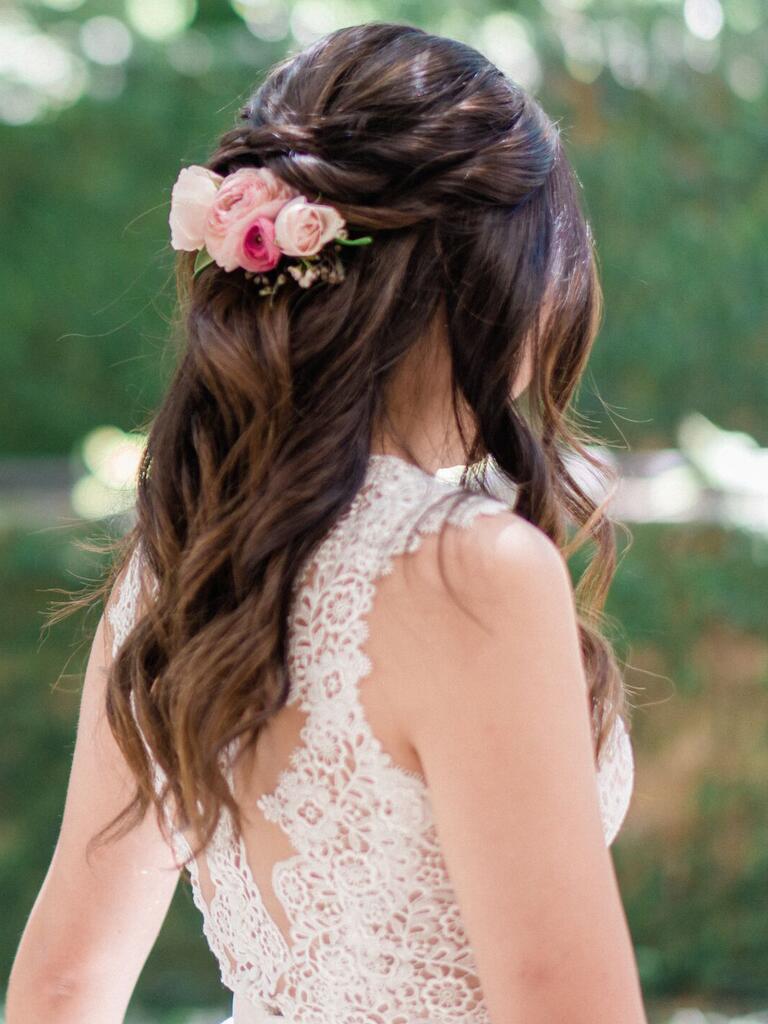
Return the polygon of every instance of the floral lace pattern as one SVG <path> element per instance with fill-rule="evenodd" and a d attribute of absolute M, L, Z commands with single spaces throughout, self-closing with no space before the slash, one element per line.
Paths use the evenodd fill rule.
<path fill-rule="evenodd" d="M 289 837 L 294 854 L 272 866 L 272 886 L 291 926 L 288 942 L 267 910 L 226 810 L 205 856 L 213 894 L 208 904 L 201 896 L 197 864 L 190 862 L 190 877 L 208 941 L 219 962 L 222 982 L 251 1007 L 273 1006 L 294 1024 L 412 1024 L 490 1024 L 474 961 L 438 841 L 427 784 L 421 775 L 397 765 L 372 732 L 357 693 L 360 681 L 373 669 L 363 650 L 377 579 L 393 570 L 395 557 L 417 548 L 426 534 L 438 532 L 446 521 L 467 527 L 478 515 L 505 511 L 504 502 L 476 493 L 456 505 L 435 499 L 458 488 L 392 455 L 372 455 L 363 487 L 296 579 L 289 625 L 288 663 L 292 687 L 290 698 L 305 714 L 300 741 L 272 791 L 256 800 L 257 808 Z M 609 845 L 619 831 L 631 798 L 634 767 L 630 740 L 620 718 L 601 757 L 597 779 L 605 839 Z M 135 610 L 136 582 L 129 572 L 111 618 L 117 648 L 127 634 Z M 189 853 L 184 836 L 178 836 L 178 852 Z"/>

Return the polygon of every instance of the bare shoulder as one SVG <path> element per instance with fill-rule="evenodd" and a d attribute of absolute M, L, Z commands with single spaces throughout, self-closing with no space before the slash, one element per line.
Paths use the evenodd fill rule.
<path fill-rule="evenodd" d="M 587 689 L 579 652 L 578 625 L 569 570 L 560 549 L 543 531 L 513 512 L 498 511 L 491 515 L 478 515 L 465 525 L 446 523 L 439 534 L 425 537 L 416 551 L 404 557 L 378 589 L 376 616 L 381 661 L 399 666 L 397 672 L 387 672 L 387 684 L 404 733 L 415 748 L 426 741 L 425 729 L 439 731 L 455 712 L 456 703 L 479 699 L 489 707 L 504 701 L 510 713 L 514 702 L 522 715 L 526 700 L 542 700 L 542 684 L 548 688 L 552 704 L 558 704 L 558 688 L 571 689 L 581 701 Z"/>
<path fill-rule="evenodd" d="M 464 608 L 464 626 L 454 637 L 457 644 L 475 642 L 475 636 L 468 620 L 475 619 L 475 627 L 493 630 L 499 623 L 509 628 L 509 614 L 517 607 L 550 608 L 555 616 L 573 617 L 573 593 L 569 571 L 561 551 L 545 532 L 513 511 L 495 511 L 493 515 L 477 514 L 467 524 L 445 523 L 440 534 L 427 539 L 403 567 L 403 599 L 415 614 L 448 617 L 451 621 Z"/>
<path fill-rule="evenodd" d="M 489 597 L 494 600 L 500 595 L 507 595 L 518 588 L 536 588 L 541 583 L 548 585 L 569 579 L 567 566 L 559 548 L 544 531 L 513 511 L 501 511 L 491 515 L 478 514 L 467 527 L 446 523 L 445 532 L 446 569 L 452 571 L 459 586 L 466 590 L 466 596 Z"/>

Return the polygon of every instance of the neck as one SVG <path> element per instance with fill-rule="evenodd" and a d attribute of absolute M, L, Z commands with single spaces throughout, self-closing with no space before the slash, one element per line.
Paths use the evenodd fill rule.
<path fill-rule="evenodd" d="M 418 465 L 431 474 L 442 468 L 465 464 L 466 457 L 455 416 L 452 398 L 452 368 L 450 355 L 444 335 L 435 326 L 424 338 L 405 353 L 387 385 L 384 416 L 372 433 L 370 450 L 372 454 L 391 454 Z M 467 438 L 471 438 L 473 432 L 468 414 L 463 424 Z"/>

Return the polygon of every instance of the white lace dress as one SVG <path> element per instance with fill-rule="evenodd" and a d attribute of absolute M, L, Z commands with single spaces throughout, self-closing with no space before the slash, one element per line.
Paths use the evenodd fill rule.
<path fill-rule="evenodd" d="M 435 498 L 458 488 L 393 455 L 372 455 L 363 487 L 297 579 L 289 627 L 289 663 L 292 691 L 289 702 L 303 714 L 300 737 L 271 791 L 259 795 L 254 810 L 265 828 L 278 832 L 288 852 L 266 864 L 233 833 L 231 818 L 225 812 L 207 852 L 189 867 L 194 899 L 203 916 L 203 930 L 219 964 L 223 984 L 233 992 L 233 1017 L 225 1024 L 252 1024 L 275 1019 L 291 1024 L 490 1024 L 473 957 L 435 831 L 428 787 L 422 776 L 399 765 L 373 732 L 360 697 L 360 685 L 373 669 L 363 649 L 377 579 L 392 571 L 395 557 L 416 549 L 424 535 L 438 532 L 446 520 L 467 528 L 478 515 L 496 514 L 508 506 L 477 492 L 453 509 L 450 501 L 431 508 Z M 602 755 L 597 782 L 606 843 L 611 844 L 625 817 L 633 787 L 633 755 L 628 735 L 620 719 Z M 139 558 L 135 555 L 110 613 L 115 653 L 132 626 L 138 591 Z M 188 857 L 187 839 L 177 831 L 174 838 L 177 856 Z"/>

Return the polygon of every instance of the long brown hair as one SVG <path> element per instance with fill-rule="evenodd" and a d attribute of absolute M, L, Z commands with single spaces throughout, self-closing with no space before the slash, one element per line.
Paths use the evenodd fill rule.
<path fill-rule="evenodd" d="M 374 245 L 353 251 L 343 284 L 282 288 L 268 301 L 241 271 L 226 272 L 212 264 L 193 279 L 194 254 L 180 254 L 176 268 L 184 347 L 165 397 L 153 420 L 139 474 L 136 523 L 100 592 L 105 597 L 138 542 L 158 587 L 111 667 L 107 687 L 107 720 L 137 780 L 135 799 L 111 825 L 118 835 L 142 818 L 148 807 L 173 804 L 177 818 L 206 844 L 224 804 L 240 819 L 221 769 L 221 754 L 237 738 L 252 742 L 288 699 L 286 623 L 296 573 L 353 499 L 365 476 L 373 427 L 386 416 L 386 387 L 397 367 L 442 309 L 452 361 L 454 402 L 469 405 L 477 431 L 466 440 L 467 463 L 493 467 L 516 491 L 515 512 L 544 531 L 568 555 L 589 540 L 596 550 L 576 589 L 582 653 L 592 698 L 596 756 L 625 699 L 622 680 L 611 646 L 601 632 L 604 599 L 616 565 L 613 523 L 577 481 L 566 464 L 575 453 L 600 477 L 608 471 L 586 446 L 595 439 L 577 431 L 569 407 L 598 328 L 602 305 L 593 242 L 579 202 L 579 188 L 555 127 L 534 99 L 470 46 L 405 25 L 371 23 L 338 30 L 276 66 L 219 141 L 206 166 L 223 176 L 243 166 L 265 166 L 306 195 L 333 203 L 352 227 L 374 235 Z M 533 377 L 523 407 L 510 388 L 533 338 Z M 160 797 L 153 790 L 152 769 L 137 723 L 168 783 Z"/>

